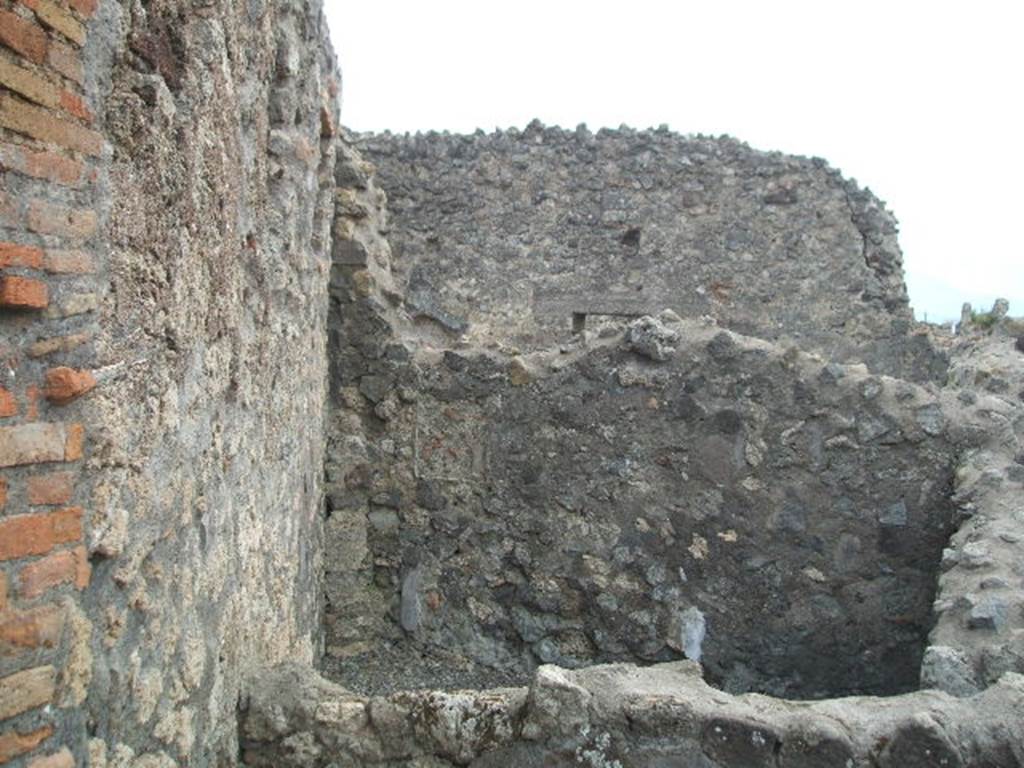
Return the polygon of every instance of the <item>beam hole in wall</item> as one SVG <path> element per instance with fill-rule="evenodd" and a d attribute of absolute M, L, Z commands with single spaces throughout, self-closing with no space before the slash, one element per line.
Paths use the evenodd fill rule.
<path fill-rule="evenodd" d="M 640 227 L 632 227 L 627 229 L 621 238 L 621 243 L 626 246 L 634 248 L 638 248 L 640 246 L 642 233 Z"/>

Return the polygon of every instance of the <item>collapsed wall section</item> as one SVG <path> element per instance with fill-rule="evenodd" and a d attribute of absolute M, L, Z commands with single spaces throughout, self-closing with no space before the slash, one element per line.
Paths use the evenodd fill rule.
<path fill-rule="evenodd" d="M 361 135 L 359 148 L 377 168 L 380 183 L 390 197 L 396 278 L 411 316 L 449 336 L 538 348 L 567 333 L 574 316 L 652 314 L 668 307 L 684 317 L 712 316 L 723 326 L 751 336 L 793 343 L 836 360 L 863 360 L 875 371 L 918 381 L 943 379 L 946 364 L 923 336 L 913 335 L 894 220 L 879 200 L 818 160 L 755 151 L 734 139 L 686 138 L 663 130 L 569 131 L 533 123 L 524 130 L 472 135 Z"/>
<path fill-rule="evenodd" d="M 327 287 L 338 79 L 318 2 L 189 3 L 173 0 L 138 3 L 41 1 L 3 4 L 0 58 L 3 172 L 2 292 L 0 352 L 12 371 L 1 389 L 0 574 L 0 703 L 0 758 L 16 767 L 50 755 L 48 765 L 136 766 L 233 765 L 237 760 L 237 704 L 244 675 L 255 664 L 298 658 L 312 663 L 318 649 Z"/>

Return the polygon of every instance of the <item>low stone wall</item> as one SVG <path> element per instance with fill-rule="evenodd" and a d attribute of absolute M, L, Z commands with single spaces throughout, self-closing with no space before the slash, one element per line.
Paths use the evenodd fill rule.
<path fill-rule="evenodd" d="M 1024 570 L 1021 553 L 1024 542 L 1024 394 L 1024 359 L 1008 334 L 996 335 L 989 339 L 967 339 L 951 373 L 960 401 L 973 416 L 970 428 L 984 437 L 965 449 L 956 473 L 955 499 L 961 524 L 943 554 L 935 608 L 936 620 L 923 661 L 921 681 L 924 686 L 940 688 L 956 695 L 969 695 L 994 683 L 1005 671 L 1024 673 Z"/>
<path fill-rule="evenodd" d="M 252 680 L 243 708 L 241 730 L 244 764 L 253 768 L 307 768 L 385 765 L 423 768 L 524 766 L 612 768 L 650 768 L 654 766 L 691 766 L 695 768 L 836 768 L 987 767 L 1008 768 L 1024 763 L 1020 724 L 1024 719 L 1024 677 L 1010 673 L 984 692 L 963 700 L 940 692 L 926 691 L 889 698 L 850 698 L 810 703 L 784 701 L 756 695 L 731 696 L 706 685 L 695 662 L 682 662 L 643 668 L 626 665 L 599 666 L 575 672 L 543 665 L 529 687 L 486 691 L 413 691 L 371 698 L 356 696 L 297 665 L 268 670 Z"/>

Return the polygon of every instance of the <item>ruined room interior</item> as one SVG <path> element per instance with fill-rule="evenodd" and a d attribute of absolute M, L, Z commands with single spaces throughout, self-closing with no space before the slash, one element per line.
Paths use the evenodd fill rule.
<path fill-rule="evenodd" d="M 0 765 L 18 768 L 585 766 L 731 768 L 751 766 L 1024 766 L 1024 384 L 1023 325 L 1002 303 L 951 331 L 915 321 L 909 305 L 895 219 L 882 202 L 821 160 L 754 150 L 740 141 L 653 130 L 528 127 L 485 134 L 358 134 L 343 129 L 342 81 L 317 1 L 184 3 L 178 0 L 7 0 L 0 8 L 0 351 L 5 364 L 0 390 Z"/>

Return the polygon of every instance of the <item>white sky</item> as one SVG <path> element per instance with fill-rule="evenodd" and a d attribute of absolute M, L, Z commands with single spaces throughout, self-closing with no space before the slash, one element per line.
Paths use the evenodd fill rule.
<path fill-rule="evenodd" d="M 998 295 L 1011 300 L 1011 314 L 1024 316 L 1024 251 L 1019 234 L 1024 180 L 1024 2 L 981 0 L 950 2 L 832 2 L 704 0 L 700 2 L 521 0 L 515 2 L 324 0 L 343 75 L 342 123 L 356 130 L 468 132 L 528 124 L 534 117 L 549 125 L 641 128 L 665 123 L 679 133 L 730 134 L 758 148 L 821 157 L 874 191 L 899 218 L 909 290 L 917 315 L 935 321 L 957 317 L 963 300 L 987 310 Z"/>

